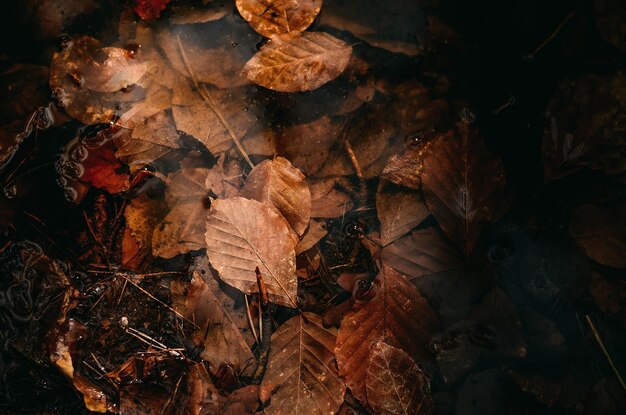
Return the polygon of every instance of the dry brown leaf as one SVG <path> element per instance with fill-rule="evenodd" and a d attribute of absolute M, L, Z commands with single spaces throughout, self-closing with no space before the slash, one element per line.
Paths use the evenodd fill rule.
<path fill-rule="evenodd" d="M 270 301 L 289 307 L 296 307 L 297 279 L 295 272 L 295 257 L 294 248 L 298 240 L 286 220 L 270 207 L 260 202 L 239 197 L 214 201 L 206 221 L 206 231 L 205 236 L 208 258 L 213 268 L 217 270 L 221 279 L 246 294 L 258 293 L 257 278 L 255 272 L 256 266 L 261 270 Z"/>
<path fill-rule="evenodd" d="M 209 363 L 211 368 L 217 368 L 225 362 L 238 370 L 242 369 L 255 360 L 251 351 L 227 310 L 208 286 L 199 271 L 194 271 L 192 279 L 190 284 L 174 280 L 171 287 L 173 304 L 180 304 L 175 309 L 189 320 L 195 323 L 191 337 L 193 344 L 203 347 L 200 356 L 203 360 Z M 175 300 L 174 296 L 184 297 L 184 306 L 180 307 L 183 299 Z"/>
<path fill-rule="evenodd" d="M 211 195 L 221 197 L 228 197 L 237 195 L 241 181 L 236 176 L 241 174 L 240 165 L 235 162 L 226 163 L 221 159 L 219 164 L 210 169 L 200 168 L 185 168 L 168 176 L 166 194 L 166 199 L 171 210 L 154 232 L 152 243 L 153 255 L 165 258 L 171 258 L 181 253 L 204 248 L 205 244 L 204 238 L 208 199 Z"/>
<path fill-rule="evenodd" d="M 430 145 L 429 135 L 418 134 L 408 138 L 409 144 L 403 152 L 394 155 L 389 158 L 385 167 L 381 175 L 382 178 L 391 182 L 397 185 L 417 190 L 421 189 L 421 178 L 423 167 L 424 159 L 428 153 Z"/>
<path fill-rule="evenodd" d="M 590 204 L 581 206 L 575 209 L 570 220 L 569 231 L 571 235 L 591 259 L 603 265 L 618 268 L 626 268 L 626 201 L 615 201 L 596 205 Z"/>
<path fill-rule="evenodd" d="M 248 132 L 254 130 L 259 118 L 263 119 L 262 111 L 250 97 L 246 88 L 220 89 L 204 85 L 215 106 L 215 111 L 202 95 L 206 92 L 197 90 L 191 81 L 179 77 L 174 89 L 172 100 L 172 112 L 178 129 L 192 136 L 202 143 L 211 152 L 215 154 L 226 151 L 232 147 L 233 140 L 228 130 L 230 128 L 237 138 L 241 140 Z"/>
<path fill-rule="evenodd" d="M 133 127 L 131 134 L 124 134 L 115 137 L 116 155 L 123 162 L 131 166 L 131 171 L 133 165 L 140 166 L 154 163 L 171 152 L 181 147 L 180 140 L 180 135 L 176 130 L 171 116 L 164 112 L 160 112 L 152 116 L 144 119 Z"/>
<path fill-rule="evenodd" d="M 311 122 L 284 127 L 280 129 L 277 139 L 280 152 L 279 154 L 285 156 L 293 165 L 302 170 L 305 174 L 310 175 L 314 174 L 323 166 L 339 136 L 341 129 L 341 125 L 332 122 L 328 114 L 323 116 Z"/>
<path fill-rule="evenodd" d="M 342 216 L 351 210 L 353 206 L 352 199 L 346 194 L 335 188 L 336 181 L 332 178 L 327 179 L 313 180 L 308 180 L 311 197 L 311 218 L 334 218 Z"/>
<path fill-rule="evenodd" d="M 242 17 L 250 24 L 255 31 L 266 37 L 270 38 L 278 34 L 292 32 L 301 32 L 307 29 L 313 22 L 320 11 L 322 4 L 322 0 L 237 0 L 236 3 L 237 8 Z"/>
<path fill-rule="evenodd" d="M 477 242 L 485 226 L 500 218 L 508 209 L 511 199 L 506 189 L 505 173 L 500 159 L 493 155 L 484 145 L 476 130 L 466 123 L 458 123 L 456 133 L 451 131 L 434 138 L 427 156 L 424 161 L 422 179 L 423 189 L 426 203 L 446 235 L 468 256 Z"/>
<path fill-rule="evenodd" d="M 291 414 L 298 415 L 311 414 L 320 415 L 336 413 L 344 399 L 345 387 L 337 372 L 333 353 L 336 340 L 336 329 L 324 327 L 321 317 L 309 312 L 299 314 L 280 326 L 271 339 L 271 350 L 267 369 L 261 386 L 273 385 L 277 387 L 271 398 L 271 403 L 264 413 L 273 414 Z"/>
<path fill-rule="evenodd" d="M 271 160 L 266 160 L 255 166 L 249 174 L 240 194 L 244 197 L 257 200 L 275 208 L 287 221 L 298 235 L 302 236 L 309 224 L 311 207 L 311 197 L 308 185 L 303 174 L 286 159 L 282 157 L 276 157 Z"/>
<path fill-rule="evenodd" d="M 434 228 L 418 229 L 406 236 L 397 240 L 383 248 L 381 252 L 381 259 L 384 264 L 391 267 L 411 279 L 438 274 L 460 268 L 464 265 L 464 260 L 454 247 L 450 246 L 442 237 L 439 231 Z"/>
<path fill-rule="evenodd" d="M 159 200 L 148 197 L 147 193 L 144 193 L 131 200 L 124 210 L 124 215 L 126 222 L 126 229 L 124 235 L 122 250 L 122 265 L 127 268 L 137 270 L 144 266 L 147 259 L 150 259 L 152 251 L 152 239 L 155 227 L 165 214 L 163 203 Z"/>
<path fill-rule="evenodd" d="M 295 249 L 296 256 L 306 251 L 314 246 L 328 233 L 326 230 L 323 222 L 312 219 L 307 229 L 302 238 Z"/>
<path fill-rule="evenodd" d="M 379 340 L 404 350 L 412 358 L 421 363 L 427 362 L 429 354 L 428 344 L 439 325 L 436 315 L 417 289 L 399 273 L 385 265 L 377 276 L 367 296 L 374 296 L 371 300 L 345 314 L 339 329 L 335 352 L 340 373 L 354 396 L 362 402 L 366 403 L 366 375 L 367 365 L 364 364 L 370 355 L 370 345 Z"/>
<path fill-rule="evenodd" d="M 349 62 L 353 47 L 328 34 L 321 32 L 291 32 L 275 36 L 253 57 L 247 62 L 244 68 L 244 72 L 250 81 L 269 89 L 281 92 L 298 92 L 314 90 L 334 79 L 342 73 Z"/>
<path fill-rule="evenodd" d="M 375 413 L 383 415 L 423 415 L 432 413 L 434 405 L 431 395 L 429 379 L 420 369 L 410 356 L 401 349 L 391 346 L 379 340 L 371 348 L 366 378 L 367 396 L 368 404 L 374 409 Z"/>
<path fill-rule="evenodd" d="M 421 193 L 416 191 L 402 188 L 392 184 L 381 181 L 379 184 L 376 196 L 376 207 L 378 216 L 380 223 L 380 231 L 381 241 L 384 247 L 393 242 L 404 235 L 427 218 L 430 214 L 424 202 L 424 199 Z"/>

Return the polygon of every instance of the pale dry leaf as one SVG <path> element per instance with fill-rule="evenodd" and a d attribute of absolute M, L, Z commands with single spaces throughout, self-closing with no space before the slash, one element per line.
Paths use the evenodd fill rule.
<path fill-rule="evenodd" d="M 407 189 L 382 181 L 379 184 L 376 196 L 376 207 L 378 216 L 380 223 L 380 229 L 381 243 L 385 246 L 391 243 L 404 235 L 427 218 L 430 213 L 425 204 L 424 199 L 421 193 L 410 189 Z"/>
<path fill-rule="evenodd" d="M 218 271 L 220 278 L 225 282 L 246 294 L 258 293 L 257 279 L 254 268 L 258 267 L 264 279 L 270 301 L 289 307 L 296 307 L 297 279 L 295 273 L 295 257 L 294 248 L 298 239 L 291 229 L 287 221 L 270 207 L 260 202 L 240 197 L 215 200 L 206 219 L 206 231 L 205 236 L 208 258 L 213 268 Z"/>
<path fill-rule="evenodd" d="M 192 279 L 189 284 L 179 281 L 172 281 L 172 299 L 174 304 L 180 304 L 175 309 L 187 319 L 195 323 L 191 337 L 191 341 L 197 346 L 202 346 L 200 357 L 205 361 L 209 363 L 212 368 L 217 368 L 223 363 L 227 363 L 238 370 L 242 369 L 254 360 L 254 356 L 233 320 L 221 302 L 204 280 L 199 271 L 194 271 Z M 174 298 L 175 294 L 184 298 L 184 302 Z"/>
<path fill-rule="evenodd" d="M 344 399 L 345 387 L 337 372 L 333 353 L 336 340 L 336 329 L 323 327 L 321 316 L 306 312 L 299 314 L 280 326 L 271 339 L 271 350 L 267 369 L 261 386 L 277 386 L 271 398 L 271 402 L 264 412 L 269 414 L 320 415 L 336 413 Z"/>
<path fill-rule="evenodd" d="M 292 32 L 275 36 L 254 56 L 247 62 L 244 68 L 244 72 L 250 81 L 269 89 L 281 92 L 298 92 L 314 90 L 334 79 L 342 73 L 349 62 L 352 51 L 352 47 L 344 42 L 328 34 L 321 32 Z"/>
<path fill-rule="evenodd" d="M 144 76 L 148 68 L 148 64 L 139 57 L 135 57 L 128 50 L 115 47 L 106 47 L 97 50 L 77 69 L 77 73 L 80 77 L 80 81 L 81 87 L 100 92 L 114 92 L 138 83 L 140 79 Z"/>
<path fill-rule="evenodd" d="M 455 130 L 442 134 L 434 139 L 430 146 L 430 150 L 424 161 L 422 176 L 422 184 L 426 204 L 448 238 L 461 248 L 464 255 L 469 256 L 485 227 L 501 217 L 510 206 L 511 198 L 506 188 L 505 172 L 500 159 L 492 154 L 485 146 L 474 127 L 460 121 Z"/>
<path fill-rule="evenodd" d="M 250 96 L 246 88 L 242 87 L 227 89 L 220 89 L 209 86 L 204 86 L 210 95 L 215 107 L 215 111 L 203 96 L 206 91 L 197 89 L 192 82 L 184 78 L 179 77 L 174 87 L 172 102 L 172 111 L 177 129 L 189 134 L 202 143 L 211 153 L 216 154 L 226 151 L 232 147 L 233 140 L 228 130 L 229 127 L 237 138 L 241 139 L 249 132 L 255 131 L 259 119 L 262 119 L 262 110 Z"/>
<path fill-rule="evenodd" d="M 428 303 L 411 283 L 393 269 L 383 265 L 367 295 L 370 300 L 346 313 L 342 319 L 338 334 L 335 352 L 340 373 L 353 395 L 363 403 L 367 403 L 366 390 L 366 375 L 367 365 L 364 364 L 370 355 L 370 345 L 374 342 L 380 340 L 395 347 L 399 347 L 421 364 L 429 363 L 430 355 L 428 344 L 433 335 L 438 331 L 439 325 L 438 319 Z"/>
<path fill-rule="evenodd" d="M 237 0 L 236 3 L 237 8 L 242 17 L 250 24 L 255 31 L 266 37 L 270 38 L 278 34 L 292 32 L 301 32 L 307 29 L 313 22 L 320 11 L 322 4 L 322 0 Z"/>
<path fill-rule="evenodd" d="M 378 340 L 371 348 L 366 377 L 367 397 L 368 404 L 374 409 L 375 413 L 383 415 L 424 415 L 432 413 L 434 405 L 431 395 L 429 379 L 410 356 L 401 349 L 394 347 Z"/>
<path fill-rule="evenodd" d="M 309 189 L 311 193 L 311 218 L 335 218 L 343 215 L 352 210 L 353 202 L 351 198 L 346 194 L 335 188 L 336 181 L 332 178 L 326 179 L 308 180 L 309 185 Z"/>
<path fill-rule="evenodd" d="M 445 241 L 437 229 L 429 227 L 417 230 L 403 237 L 384 247 L 381 252 L 381 259 L 384 264 L 391 267 L 411 279 L 434 275 L 461 268 L 464 264 L 464 260 L 455 248 Z"/>
<path fill-rule="evenodd" d="M 122 249 L 122 265 L 135 269 L 139 268 L 152 251 L 152 239 L 155 228 L 165 214 L 165 207 L 159 199 L 148 197 L 146 193 L 143 193 L 130 201 L 124 210 L 124 214 L 126 225 Z"/>
<path fill-rule="evenodd" d="M 249 174 L 240 194 L 244 197 L 257 200 L 275 208 L 287 221 L 298 235 L 302 236 L 309 223 L 311 207 L 311 195 L 304 175 L 286 159 L 282 157 L 276 157 L 273 159 L 264 161 L 255 166 Z"/>

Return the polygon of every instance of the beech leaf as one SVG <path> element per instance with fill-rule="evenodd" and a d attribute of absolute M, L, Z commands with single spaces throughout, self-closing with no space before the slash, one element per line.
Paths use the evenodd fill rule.
<path fill-rule="evenodd" d="M 310 26 L 320 11 L 322 4 L 322 0 L 237 0 L 236 5 L 238 10 L 241 15 L 252 27 L 256 31 L 260 34 L 266 37 L 271 37 L 278 34 L 292 32 L 302 32 Z"/>
<path fill-rule="evenodd" d="M 424 162 L 422 180 L 424 194 L 427 205 L 446 235 L 461 248 L 464 254 L 468 256 L 477 242 L 484 228 L 502 216 L 510 204 L 510 197 L 506 190 L 505 174 L 501 161 L 485 147 L 475 129 L 465 123 L 457 123 L 457 133 L 451 131 L 436 137 L 430 146 L 430 150 Z"/>
<path fill-rule="evenodd" d="M 372 346 L 367 370 L 366 381 L 368 404 L 374 409 L 375 413 L 383 415 L 423 415 L 432 413 L 434 405 L 430 391 L 430 383 L 428 378 L 417 365 L 410 356 L 401 349 L 389 345 L 379 340 Z"/>
<path fill-rule="evenodd" d="M 413 228 L 419 224 L 428 217 L 430 213 L 425 205 L 423 197 L 419 192 L 408 189 L 401 188 L 392 184 L 381 182 L 379 185 L 376 197 L 376 205 L 378 217 L 381 225 L 380 229 L 381 243 L 385 246 L 406 234 Z"/>
<path fill-rule="evenodd" d="M 344 42 L 328 34 L 321 32 L 292 32 L 275 36 L 256 54 L 245 64 L 244 71 L 248 79 L 253 82 L 266 88 L 281 92 L 298 92 L 314 90 L 334 79 L 342 73 L 349 62 L 352 51 L 352 47 Z"/>
<path fill-rule="evenodd" d="M 271 350 L 267 369 L 261 386 L 276 385 L 277 389 L 272 396 L 270 405 L 264 412 L 270 414 L 319 415 L 336 413 L 344 399 L 345 387 L 337 372 L 335 365 L 333 352 L 336 340 L 336 329 L 324 327 L 320 316 L 308 312 L 297 315 L 282 325 L 271 337 Z"/>
<path fill-rule="evenodd" d="M 265 160 L 254 167 L 248 176 L 245 184 L 241 191 L 241 196 L 265 203 L 273 207 L 288 221 L 292 228 L 301 237 L 309 225 L 311 206 L 311 195 L 304 175 L 286 159 L 281 157 L 277 157 L 271 160 Z"/>
<path fill-rule="evenodd" d="M 296 307 L 297 279 L 295 272 L 295 255 L 294 250 L 297 240 L 287 221 L 270 207 L 260 202 L 239 197 L 214 201 L 206 221 L 206 231 L 205 236 L 208 258 L 213 268 L 217 270 L 222 280 L 246 294 L 258 293 L 257 279 L 254 268 L 259 267 L 271 302 L 290 307 Z"/>
<path fill-rule="evenodd" d="M 351 210 L 353 206 L 353 201 L 348 195 L 335 188 L 335 180 L 331 179 L 323 179 L 319 180 L 309 180 L 309 189 L 311 193 L 311 218 L 334 218 L 342 216 Z"/>
<path fill-rule="evenodd" d="M 364 364 L 370 355 L 370 346 L 373 342 L 381 340 L 388 344 L 402 349 L 419 362 L 427 361 L 429 354 L 428 344 L 431 338 L 438 329 L 439 324 L 436 315 L 417 289 L 408 280 L 391 268 L 384 266 L 375 280 L 367 295 L 374 296 L 371 300 L 345 314 L 339 329 L 335 351 L 340 373 L 354 396 L 362 402 L 366 403 L 366 375 L 367 365 Z"/>

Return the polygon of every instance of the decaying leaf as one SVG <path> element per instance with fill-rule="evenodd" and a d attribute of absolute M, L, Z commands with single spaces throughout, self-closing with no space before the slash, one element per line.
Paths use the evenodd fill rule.
<path fill-rule="evenodd" d="M 626 14 L 626 8 L 623 2 L 616 0 L 595 0 L 593 3 L 596 27 L 605 40 L 623 51 L 626 51 L 626 29 L 623 24 Z"/>
<path fill-rule="evenodd" d="M 380 235 L 383 246 L 388 245 L 403 236 L 429 216 L 430 213 L 425 205 L 423 197 L 421 193 L 408 189 L 404 189 L 389 183 L 385 183 L 381 181 L 376 196 L 376 207 L 380 224 Z"/>
<path fill-rule="evenodd" d="M 583 249 L 590 258 L 603 265 L 619 268 L 626 268 L 626 203 L 620 200 L 601 204 L 590 204 L 581 206 L 575 209 L 572 215 L 569 228 L 570 234 Z"/>
<path fill-rule="evenodd" d="M 309 188 L 311 195 L 311 218 L 333 218 L 342 216 L 351 210 L 353 206 L 353 201 L 348 195 L 335 188 L 336 181 L 330 177 L 329 179 L 309 180 Z"/>
<path fill-rule="evenodd" d="M 171 0 L 134 0 L 134 4 L 133 9 L 143 20 L 152 21 L 158 19 L 162 11 L 166 8 L 168 4 Z"/>
<path fill-rule="evenodd" d="M 241 173 L 239 164 L 235 162 L 225 162 L 222 158 L 219 163 L 211 169 L 199 168 L 185 168 L 168 176 L 166 194 L 166 199 L 171 210 L 154 232 L 152 243 L 153 255 L 165 258 L 171 258 L 176 255 L 205 247 L 205 223 L 209 196 L 228 197 L 236 195 L 241 184 L 238 177 Z"/>
<path fill-rule="evenodd" d="M 152 239 L 155 227 L 165 214 L 163 205 L 158 199 L 150 198 L 147 194 L 143 193 L 129 202 L 124 211 L 124 215 L 126 222 L 126 228 L 124 233 L 122 251 L 122 265 L 127 268 L 137 270 L 142 268 L 151 257 L 152 249 Z"/>
<path fill-rule="evenodd" d="M 258 293 L 258 289 L 255 268 L 259 267 L 271 301 L 288 307 L 296 307 L 297 279 L 295 273 L 295 257 L 294 248 L 298 240 L 286 220 L 270 207 L 260 202 L 239 197 L 213 201 L 207 218 L 205 237 L 208 257 L 212 267 L 218 271 L 221 279 L 246 294 Z"/>
<path fill-rule="evenodd" d="M 270 38 L 278 34 L 293 32 L 301 32 L 308 28 L 321 10 L 322 0 L 237 0 L 236 3 L 237 8 L 242 17 L 259 33 L 264 36 Z"/>
<path fill-rule="evenodd" d="M 432 413 L 434 405 L 430 392 L 430 383 L 428 378 L 420 369 L 410 356 L 401 349 L 389 345 L 381 341 L 378 341 L 372 345 L 368 365 L 366 378 L 367 396 L 368 403 L 378 415 L 420 415 Z"/>
<path fill-rule="evenodd" d="M 421 189 L 421 179 L 423 168 L 424 159 L 430 147 L 430 134 L 419 134 L 409 137 L 410 143 L 404 151 L 390 157 L 381 175 L 382 178 L 397 185 L 417 190 Z"/>
<path fill-rule="evenodd" d="M 340 40 L 328 34 L 321 32 L 290 32 L 273 37 L 256 55 L 245 64 L 244 71 L 249 80 L 266 88 L 281 92 L 299 92 L 313 90 L 334 79 L 342 73 L 348 64 L 352 51 L 352 47 Z"/>
<path fill-rule="evenodd" d="M 603 171 L 612 174 L 620 174 L 626 171 L 624 156 L 626 152 L 626 139 L 624 132 L 626 125 L 626 112 L 623 104 L 626 100 L 626 75 L 621 72 L 607 75 L 584 75 L 580 77 L 563 81 L 548 105 L 546 125 L 544 130 L 542 148 L 544 163 L 544 173 L 546 180 L 554 180 L 586 167 Z"/>
<path fill-rule="evenodd" d="M 121 90 L 137 83 L 146 73 L 148 66 L 142 59 L 135 58 L 133 54 L 125 49 L 114 47 L 105 47 L 95 51 L 93 55 L 80 67 L 76 69 L 77 71 L 75 75 L 81 77 L 77 80 L 81 87 L 100 92 L 115 92 Z"/>
<path fill-rule="evenodd" d="M 370 345 L 374 342 L 380 340 L 388 344 L 402 349 L 412 358 L 421 364 L 428 362 L 428 344 L 432 335 L 438 330 L 439 323 L 433 311 L 417 289 L 401 275 L 391 268 L 384 266 L 376 278 L 371 288 L 373 298 L 369 301 L 345 314 L 339 329 L 335 351 L 340 374 L 355 397 L 363 403 L 367 402 L 366 393 L 366 362 L 370 354 Z"/>
<path fill-rule="evenodd" d="M 442 237 L 439 231 L 434 228 L 427 228 L 417 230 L 406 236 L 397 240 L 383 248 L 381 252 L 381 259 L 384 264 L 391 267 L 411 279 L 434 275 L 461 268 L 464 264 L 464 260 L 454 247 L 450 246 Z"/>
<path fill-rule="evenodd" d="M 314 246 L 328 233 L 325 228 L 323 222 L 312 219 L 302 238 L 295 249 L 296 256 L 306 251 Z"/>
<path fill-rule="evenodd" d="M 249 174 L 240 194 L 244 197 L 257 200 L 275 208 L 287 221 L 298 235 L 301 237 L 309 224 L 311 207 L 311 195 L 304 175 L 286 159 L 282 157 L 276 157 L 271 160 L 266 160 L 257 165 Z"/>
<path fill-rule="evenodd" d="M 178 295 L 184 297 L 184 306 L 176 309 L 187 319 L 195 323 L 191 337 L 192 343 L 203 347 L 199 357 L 209 363 L 211 368 L 217 369 L 222 363 L 226 363 L 239 370 L 249 365 L 255 360 L 247 344 L 227 311 L 203 279 L 201 273 L 195 270 L 190 285 L 179 281 L 172 281 L 172 295 Z M 178 302 L 173 300 L 174 305 Z M 179 299 L 178 304 L 182 303 Z"/>
<path fill-rule="evenodd" d="M 592 275 L 592 280 L 589 289 L 593 298 L 599 309 L 608 314 L 614 314 L 619 312 L 626 303 L 626 286 L 619 280 L 614 281 L 604 277 L 599 274 L 594 272 Z"/>
<path fill-rule="evenodd" d="M 424 161 L 422 179 L 423 188 L 426 204 L 446 235 L 468 256 L 477 242 L 484 228 L 502 216 L 510 204 L 510 197 L 507 192 L 504 171 L 501 161 L 486 148 L 474 128 L 465 123 L 457 123 L 456 131 L 451 131 L 434 138 L 428 155 Z"/>
<path fill-rule="evenodd" d="M 204 85 L 197 89 L 190 81 L 180 77 L 175 85 L 172 100 L 172 110 L 177 129 L 182 131 L 192 136 L 202 143 L 211 152 L 215 154 L 226 151 L 232 147 L 233 143 L 231 132 L 240 140 L 257 125 L 262 110 L 252 98 L 245 87 L 222 89 Z"/>
<path fill-rule="evenodd" d="M 323 327 L 322 318 L 312 313 L 303 313 L 282 324 L 271 337 L 271 353 L 262 385 L 267 386 L 274 385 L 276 389 L 271 398 L 271 403 L 264 413 L 275 414 L 314 414 L 319 415 L 336 413 L 343 402 L 345 387 L 336 370 L 333 351 L 336 339 L 336 329 Z"/>

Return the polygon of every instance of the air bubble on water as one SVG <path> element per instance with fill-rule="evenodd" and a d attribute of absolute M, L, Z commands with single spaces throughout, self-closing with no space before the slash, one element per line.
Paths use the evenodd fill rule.
<path fill-rule="evenodd" d="M 58 177 L 56 181 L 58 185 L 62 188 L 66 187 L 68 184 L 68 183 L 67 179 L 61 176 L 62 177 Z"/>
<path fill-rule="evenodd" d="M 78 163 L 80 163 L 84 161 L 88 156 L 88 151 L 86 147 L 82 145 L 78 144 L 70 150 L 70 158 L 74 161 Z"/>
<path fill-rule="evenodd" d="M 64 195 L 65 199 L 69 202 L 74 202 L 76 201 L 78 197 L 78 193 L 74 188 L 70 187 L 66 187 L 64 190 Z"/>
<path fill-rule="evenodd" d="M 467 124 L 471 124 L 475 122 L 476 120 L 476 116 L 469 108 L 465 107 L 461 110 L 460 115 L 460 117 L 463 122 Z"/>
<path fill-rule="evenodd" d="M 62 171 L 62 175 L 69 178 L 81 178 L 84 173 L 84 165 L 80 164 L 70 161 L 64 163 Z"/>
<path fill-rule="evenodd" d="M 13 199 L 17 196 L 18 190 L 16 184 L 12 184 L 5 186 L 3 190 L 4 196 L 8 199 Z"/>

